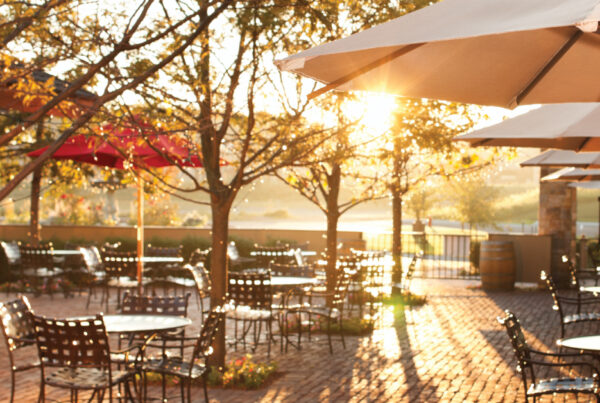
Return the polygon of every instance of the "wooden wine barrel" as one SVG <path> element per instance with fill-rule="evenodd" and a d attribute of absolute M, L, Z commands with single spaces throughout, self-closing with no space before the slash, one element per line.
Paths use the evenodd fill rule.
<path fill-rule="evenodd" d="M 506 291 L 513 290 L 516 276 L 516 269 L 513 242 L 504 241 L 484 241 L 481 243 L 480 256 L 480 273 L 483 290 L 497 291 L 502 290 Z"/>

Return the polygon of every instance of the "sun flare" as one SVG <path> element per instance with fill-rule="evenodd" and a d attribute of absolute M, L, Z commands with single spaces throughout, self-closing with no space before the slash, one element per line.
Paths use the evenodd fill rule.
<path fill-rule="evenodd" d="M 360 119 L 360 124 L 362 128 L 353 133 L 362 140 L 366 140 L 380 136 L 386 132 L 390 128 L 392 121 L 393 113 L 397 106 L 394 96 L 386 94 L 380 94 L 364 93 L 359 96 L 356 101 L 351 102 L 347 106 L 347 115 L 354 119 Z"/>

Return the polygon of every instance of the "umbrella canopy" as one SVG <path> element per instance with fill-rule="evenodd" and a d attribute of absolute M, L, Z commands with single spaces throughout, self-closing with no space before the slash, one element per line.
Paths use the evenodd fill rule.
<path fill-rule="evenodd" d="M 600 153 L 595 152 L 579 153 L 568 150 L 549 150 L 525 161 L 519 164 L 523 167 L 568 167 L 591 168 L 600 168 Z"/>
<path fill-rule="evenodd" d="M 9 80 L 4 86 L 0 86 L 0 109 L 13 110 L 28 113 L 34 113 L 44 105 L 52 96 L 49 92 L 31 93 L 17 89 L 17 80 Z M 77 89 L 67 102 L 63 102 L 49 111 L 48 115 L 74 117 L 81 112 L 81 107 L 88 107 L 92 105 L 97 96 L 95 94 L 83 89 Z M 54 93 L 59 94 L 67 89 L 70 83 L 55 77 L 42 70 L 35 70 L 31 74 L 34 81 L 40 84 L 43 84 L 52 79 L 52 87 L 51 89 Z"/>
<path fill-rule="evenodd" d="M 454 141 L 466 141 L 475 146 L 502 146 L 552 148 L 582 151 L 600 151 L 600 105 L 596 103 L 574 103 L 567 104 L 546 105 L 516 117 L 505 120 L 500 123 L 456 137 Z"/>
<path fill-rule="evenodd" d="M 541 181 L 554 182 L 558 181 L 581 182 L 597 181 L 600 180 L 600 169 L 588 169 L 574 168 L 564 168 L 545 176 L 541 178 Z"/>
<path fill-rule="evenodd" d="M 600 180 L 596 181 L 582 182 L 573 182 L 568 185 L 570 187 L 580 188 L 589 189 L 600 189 Z"/>
<path fill-rule="evenodd" d="M 52 159 L 66 159 L 119 169 L 127 169 L 132 165 L 143 168 L 154 168 L 178 165 L 192 167 L 202 167 L 202 163 L 196 146 L 180 138 L 156 131 L 153 127 L 145 123 L 127 123 L 121 127 L 116 127 L 111 124 L 104 125 L 100 131 L 101 139 L 82 135 L 76 135 L 70 138 L 53 154 Z M 27 154 L 32 157 L 36 157 L 42 154 L 48 147 L 44 147 Z"/>
<path fill-rule="evenodd" d="M 596 34 L 600 17 L 600 0 L 445 0 L 337 41 L 318 46 L 275 62 L 280 69 L 301 74 L 329 85 L 324 89 L 381 91 L 412 97 L 420 97 L 507 107 L 523 104 L 600 101 L 600 82 L 597 78 L 600 62 L 600 35 Z"/>
<path fill-rule="evenodd" d="M 117 127 L 111 124 L 104 125 L 101 129 L 101 142 L 97 138 L 78 135 L 69 138 L 51 157 L 55 159 L 71 160 L 119 169 L 160 167 L 164 167 L 178 164 L 189 167 L 203 167 L 197 148 L 186 140 L 157 131 L 155 128 L 136 117 L 133 121 L 126 122 L 123 126 Z M 138 201 L 137 250 L 138 258 L 137 277 L 141 289 L 143 268 L 143 179 L 138 177 L 137 197 Z M 36 157 L 42 154 L 48 147 L 44 147 L 27 154 L 32 157 Z"/>

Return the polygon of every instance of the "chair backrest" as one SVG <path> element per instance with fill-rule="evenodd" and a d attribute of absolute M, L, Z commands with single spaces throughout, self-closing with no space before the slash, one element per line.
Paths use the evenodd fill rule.
<path fill-rule="evenodd" d="M 117 251 L 109 249 L 103 249 L 101 254 L 103 266 L 108 277 L 119 277 L 124 276 L 135 277 L 137 272 L 137 257 L 136 253 L 132 252 Z"/>
<path fill-rule="evenodd" d="M 505 312 L 505 317 L 498 317 L 497 319 L 499 323 L 505 327 L 518 362 L 517 369 L 521 374 L 525 387 L 525 391 L 527 391 L 527 379 L 526 372 L 529 371 L 532 381 L 535 382 L 535 374 L 531 359 L 530 349 L 521 328 L 519 321 L 511 311 L 507 310 Z"/>
<path fill-rule="evenodd" d="M 235 272 L 229 273 L 228 295 L 230 300 L 234 306 L 247 306 L 254 309 L 271 309 L 272 299 L 272 290 L 270 282 L 271 273 L 267 271 L 266 273 L 246 273 L 242 272 L 238 273 Z"/>
<path fill-rule="evenodd" d="M 211 250 L 211 248 L 204 250 L 198 248 L 191 253 L 189 260 L 189 264 L 193 266 L 195 266 L 200 263 L 205 267 L 207 267 L 208 258 L 209 258 Z"/>
<path fill-rule="evenodd" d="M 52 269 L 54 265 L 52 250 L 52 243 L 36 245 L 34 245 L 19 243 L 19 251 L 21 258 L 22 266 L 26 268 L 43 268 Z"/>
<path fill-rule="evenodd" d="M 153 246 L 150 244 L 148 244 L 145 251 L 145 255 L 148 256 L 154 257 L 158 256 L 163 257 L 182 257 L 182 246 L 174 247 L 165 247 Z"/>
<path fill-rule="evenodd" d="M 313 266 L 305 265 L 286 264 L 282 264 L 271 262 L 269 266 L 270 271 L 272 276 L 283 276 L 300 277 L 304 277 L 313 278 L 315 275 L 315 270 Z"/>
<path fill-rule="evenodd" d="M 35 331 L 39 357 L 42 366 L 59 367 L 89 367 L 110 369 L 110 352 L 107 334 L 102 316 L 98 315 L 94 318 L 88 318 L 79 320 L 53 319 L 32 315 L 33 326 Z"/>
<path fill-rule="evenodd" d="M 403 281 L 411 282 L 409 281 L 411 281 L 415 271 L 417 265 L 419 260 L 421 259 L 423 255 L 423 251 L 418 251 L 420 252 L 415 253 L 405 273 Z"/>
<path fill-rule="evenodd" d="M 3 250 L 8 265 L 13 266 L 21 264 L 21 256 L 19 246 L 16 242 L 9 242 L 1 241 L 0 244 Z"/>
<path fill-rule="evenodd" d="M 194 265 L 188 264 L 183 267 L 189 272 L 195 283 L 200 298 L 203 298 L 209 295 L 211 290 L 212 286 L 210 275 L 206 269 L 202 264 L 198 264 Z"/>
<path fill-rule="evenodd" d="M 346 297 L 351 280 L 355 276 L 356 272 L 352 270 L 338 270 L 333 295 L 331 301 L 331 305 L 336 308 L 340 309 L 343 307 Z"/>
<path fill-rule="evenodd" d="M 220 306 L 212 308 L 205 320 L 204 320 L 200 334 L 195 344 L 192 358 L 192 362 L 199 358 L 206 358 L 212 354 L 212 345 L 220 326 L 224 320 L 225 314 L 223 307 Z M 189 367 L 193 369 L 193 366 Z"/>
<path fill-rule="evenodd" d="M 131 294 L 128 292 L 124 292 L 121 308 L 121 314 L 141 314 L 162 315 L 187 316 L 187 312 L 190 295 L 188 292 L 185 296 L 142 296 Z"/>
<path fill-rule="evenodd" d="M 2 329 L 8 349 L 11 352 L 19 348 L 35 343 L 35 332 L 31 318 L 32 310 L 27 298 L 22 296 L 18 299 L 0 304 L 0 318 L 2 322 Z"/>
<path fill-rule="evenodd" d="M 254 244 L 254 249 L 252 255 L 256 258 L 257 264 L 263 267 L 268 267 L 269 263 L 273 262 L 281 264 L 287 264 L 291 262 L 294 258 L 290 248 L 288 244 L 272 246 L 266 246 Z"/>
<path fill-rule="evenodd" d="M 552 297 L 554 304 L 553 309 L 558 311 L 561 317 L 562 322 L 563 312 L 562 307 L 560 299 L 557 288 L 553 280 L 551 275 L 546 273 L 545 271 L 541 271 L 540 278 L 541 280 L 546 282 L 547 287 Z"/>
<path fill-rule="evenodd" d="M 80 247 L 78 248 L 81 254 L 83 261 L 88 272 L 92 273 L 96 271 L 102 270 L 103 267 L 102 258 L 98 249 L 96 246 L 90 246 L 88 247 Z"/>

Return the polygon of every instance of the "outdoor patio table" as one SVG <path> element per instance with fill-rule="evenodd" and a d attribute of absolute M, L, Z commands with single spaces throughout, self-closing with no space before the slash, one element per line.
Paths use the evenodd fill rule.
<path fill-rule="evenodd" d="M 570 338 L 560 339 L 556 342 L 559 347 L 564 347 L 581 351 L 585 351 L 594 354 L 600 353 L 600 335 L 593 335 L 589 336 L 583 336 Z"/>
<path fill-rule="evenodd" d="M 118 314 L 113 314 L 109 315 L 104 315 L 103 318 L 107 333 L 154 333 L 178 329 L 189 325 L 192 323 L 191 319 L 173 315 L 140 315 Z"/>
<path fill-rule="evenodd" d="M 596 294 L 600 294 L 600 286 L 584 286 L 580 287 L 580 289 L 581 292 L 588 292 Z"/>

